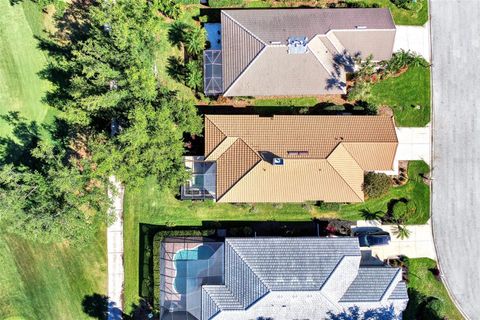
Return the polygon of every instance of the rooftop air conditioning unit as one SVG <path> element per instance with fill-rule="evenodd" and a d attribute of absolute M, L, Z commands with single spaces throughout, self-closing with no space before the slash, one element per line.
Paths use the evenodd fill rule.
<path fill-rule="evenodd" d="M 273 158 L 273 165 L 284 165 L 284 159 L 282 158 Z"/>

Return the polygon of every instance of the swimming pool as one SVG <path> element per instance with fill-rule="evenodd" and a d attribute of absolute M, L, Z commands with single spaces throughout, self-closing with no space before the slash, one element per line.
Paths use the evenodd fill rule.
<path fill-rule="evenodd" d="M 202 273 L 207 276 L 209 265 L 209 260 L 215 252 L 211 247 L 205 245 L 201 245 L 192 249 L 183 249 L 176 252 L 173 258 L 174 262 L 175 262 L 176 274 L 174 282 L 174 287 L 177 293 L 184 294 L 192 291 L 198 288 L 202 285 Z"/>

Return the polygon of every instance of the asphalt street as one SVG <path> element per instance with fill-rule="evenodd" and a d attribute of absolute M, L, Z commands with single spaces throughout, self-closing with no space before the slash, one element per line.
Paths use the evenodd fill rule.
<path fill-rule="evenodd" d="M 480 319 L 480 114 L 480 1 L 468 0 L 431 0 L 431 10 L 433 97 L 434 116 L 433 127 L 433 176 L 432 217 L 435 243 L 441 270 L 449 291 L 465 315 L 470 319 Z"/>

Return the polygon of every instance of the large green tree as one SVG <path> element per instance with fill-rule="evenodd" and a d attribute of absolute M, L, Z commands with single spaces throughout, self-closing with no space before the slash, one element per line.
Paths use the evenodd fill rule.
<path fill-rule="evenodd" d="M 105 195 L 106 184 L 100 177 L 94 178 L 91 162 L 66 155 L 63 149 L 54 147 L 51 143 L 41 143 L 31 151 L 31 157 L 36 163 L 36 169 L 23 165 L 4 164 L 0 170 L 0 223 L 5 230 L 39 242 L 46 242 L 68 240 L 80 243 L 92 236 L 101 224 L 108 222 L 107 211 L 109 203 Z"/>

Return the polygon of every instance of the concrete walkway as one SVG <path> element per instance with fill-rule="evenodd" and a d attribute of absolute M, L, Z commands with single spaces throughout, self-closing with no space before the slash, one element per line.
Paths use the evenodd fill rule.
<path fill-rule="evenodd" d="M 389 245 L 385 246 L 370 247 L 372 255 L 377 257 L 381 260 L 383 260 L 390 257 L 402 255 L 412 258 L 422 258 L 424 257 L 436 260 L 437 256 L 436 256 L 430 220 L 424 225 L 410 225 L 406 227 L 411 233 L 408 239 L 398 239 L 395 235 L 396 226 L 392 225 L 382 225 L 376 221 L 357 221 L 357 228 L 365 228 L 374 227 L 379 228 L 390 233 L 391 237 L 391 241 Z"/>
<path fill-rule="evenodd" d="M 427 61 L 431 61 L 430 48 L 430 31 L 429 22 L 423 26 L 408 26 L 396 25 L 397 29 L 396 34 L 394 45 L 394 52 L 402 49 L 406 50 L 410 50 L 419 54 L 424 57 Z"/>
<path fill-rule="evenodd" d="M 123 263 L 123 207 L 124 187 L 112 176 L 109 180 L 112 185 L 112 189 L 115 188 L 115 192 L 109 191 L 108 195 L 112 201 L 112 206 L 109 213 L 115 217 L 115 221 L 107 229 L 108 272 L 108 295 L 109 299 L 108 306 L 108 320 L 118 320 L 122 319 L 123 301 L 124 270 Z"/>
<path fill-rule="evenodd" d="M 434 139 L 433 150 L 432 221 L 436 248 L 441 272 L 449 291 L 468 319 L 480 319 L 480 188 L 480 106 L 478 81 L 480 73 L 480 2 L 469 0 L 431 0 L 431 11 L 433 58 L 432 62 L 433 100 L 433 133 Z"/>

